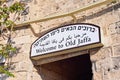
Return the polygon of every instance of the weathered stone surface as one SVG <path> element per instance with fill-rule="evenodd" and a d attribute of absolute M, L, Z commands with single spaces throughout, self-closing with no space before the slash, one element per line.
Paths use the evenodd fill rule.
<path fill-rule="evenodd" d="M 34 68 L 33 69 L 33 65 L 31 61 L 30 60 L 26 60 L 22 61 L 22 60 L 18 62 L 13 62 L 10 67 L 10 71 L 13 72 L 32 72 Z"/>
<path fill-rule="evenodd" d="M 19 44 L 31 43 L 31 40 L 30 35 L 26 35 L 28 36 L 24 36 L 18 37 L 13 39 L 13 43 L 14 41 L 16 45 Z"/>
<path fill-rule="evenodd" d="M 25 44 L 21 44 L 17 45 L 18 52 L 21 53 L 27 53 L 27 55 L 30 51 L 31 44 L 29 43 L 23 43 Z M 30 39 L 30 41 L 31 41 L 31 40 Z M 28 40 L 28 42 L 29 42 L 29 41 Z"/>
<path fill-rule="evenodd" d="M 25 35 L 29 35 L 33 36 L 34 35 L 29 25 L 28 28 L 25 29 L 24 34 Z"/>
<path fill-rule="evenodd" d="M 33 33 L 31 29 L 30 30 L 30 26 L 25 26 L 20 28 L 19 28 L 12 32 L 12 38 L 23 37 L 21 36 L 33 35 Z M 35 26 L 34 25 L 34 27 L 35 27 Z"/>
<path fill-rule="evenodd" d="M 103 80 L 119 80 L 120 78 L 119 73 L 120 75 L 120 70 L 112 70 L 114 71 L 110 71 L 109 73 L 103 75 Z"/>
<path fill-rule="evenodd" d="M 44 80 L 44 79 L 42 79 L 42 77 L 45 77 L 41 75 L 38 72 L 33 72 L 33 75 L 32 75 L 32 80 Z M 42 77 L 41 76 L 42 76 Z"/>
<path fill-rule="evenodd" d="M 16 63 L 13 62 L 10 67 L 10 71 L 13 73 L 14 72 L 19 72 L 20 71 L 20 67 L 19 62 L 14 62 Z"/>
<path fill-rule="evenodd" d="M 113 47 L 114 52 L 114 56 L 116 56 L 120 55 L 120 45 L 117 45 Z"/>
<path fill-rule="evenodd" d="M 110 35 L 110 40 L 111 38 L 112 45 L 117 44 L 119 43 L 120 37 L 120 28 L 119 27 L 120 21 L 117 21 L 111 24 L 110 25 L 108 29 L 108 31 Z"/>
<path fill-rule="evenodd" d="M 20 69 L 18 70 L 23 71 L 32 71 L 33 66 L 31 62 L 32 61 L 21 61 L 20 63 L 19 61 Z"/>
<path fill-rule="evenodd" d="M 91 59 L 92 61 L 96 61 L 110 57 L 111 57 L 112 52 L 112 48 L 110 47 L 104 47 L 104 48 L 93 50 L 91 50 L 90 54 L 91 52 Z"/>
<path fill-rule="evenodd" d="M 45 17 L 49 17 L 55 15 L 57 15 L 65 13 L 78 9 L 84 5 L 89 3 L 85 2 L 87 1 L 81 1 L 77 2 L 79 1 L 74 1 L 60 0 L 61 1 L 47 0 L 43 1 L 41 0 L 37 0 L 35 1 L 30 2 L 32 3 L 28 3 L 29 10 L 28 15 L 20 16 L 22 17 L 20 21 L 17 22 L 19 23 L 23 23 L 23 21 L 27 21 L 27 22 L 32 20 L 36 20 L 37 18 L 37 20 L 41 19 Z"/>
<path fill-rule="evenodd" d="M 16 73 L 12 73 L 16 76 L 14 77 L 10 77 L 5 80 L 27 80 L 27 73 L 25 72 L 18 72 Z"/>
<path fill-rule="evenodd" d="M 100 60 L 96 62 L 96 71 L 100 71 L 104 70 L 105 72 L 106 73 L 110 71 L 113 67 L 113 63 L 111 58 L 107 58 Z"/>
<path fill-rule="evenodd" d="M 42 25 L 37 23 L 33 23 L 32 25 L 31 23 L 31 26 L 35 33 L 40 33 L 40 32 L 42 29 L 41 30 L 42 26 Z"/>
<path fill-rule="evenodd" d="M 119 42 L 120 40 L 120 35 L 116 34 L 110 36 L 112 37 L 110 38 L 112 42 L 112 45 L 120 44 Z"/>
<path fill-rule="evenodd" d="M 113 57 L 112 59 L 114 67 L 113 65 L 113 68 L 115 70 L 119 70 L 120 68 L 120 57 Z"/>
<path fill-rule="evenodd" d="M 111 78 L 109 80 L 119 80 L 120 78 L 119 74 L 120 74 L 120 70 L 115 70 L 110 72 L 110 73 L 108 73 L 108 76 Z M 108 80 L 107 78 L 106 80 Z M 105 79 L 104 79 L 105 80 Z"/>
<path fill-rule="evenodd" d="M 105 74 L 103 77 L 103 80 L 113 80 L 109 75 Z"/>
<path fill-rule="evenodd" d="M 120 34 L 120 21 L 119 21 L 115 23 L 116 25 L 116 30 L 117 34 Z"/>
<path fill-rule="evenodd" d="M 67 16 L 69 17 L 66 17 L 55 19 L 48 21 L 46 21 L 38 23 L 37 22 L 37 26 L 41 26 L 40 27 L 39 31 L 42 32 L 48 30 L 52 28 L 59 27 L 59 26 L 68 24 L 73 23 L 73 18 L 71 16 Z M 34 27 L 34 26 L 33 25 L 33 27 Z M 35 29 L 36 29 L 36 28 L 35 27 Z M 36 32 L 37 34 L 37 31 Z"/>
<path fill-rule="evenodd" d="M 93 80 L 103 80 L 102 77 L 103 77 L 102 73 L 104 72 L 100 71 L 102 72 L 93 72 L 94 76 L 93 74 Z"/>

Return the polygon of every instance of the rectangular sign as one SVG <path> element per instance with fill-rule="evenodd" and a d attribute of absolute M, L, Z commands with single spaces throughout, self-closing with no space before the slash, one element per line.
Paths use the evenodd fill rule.
<path fill-rule="evenodd" d="M 101 43 L 100 32 L 100 27 L 92 24 L 82 23 L 76 23 L 78 24 L 74 24 L 66 25 L 58 28 L 52 29 L 54 30 L 49 31 L 45 34 L 43 35 L 34 42 L 31 47 L 31 57 L 40 56 L 50 54 L 54 54 L 52 53 L 56 54 L 58 52 L 62 51 L 62 54 L 66 53 L 66 51 L 71 50 L 76 51 L 72 49 L 84 47 L 88 45 L 91 45 Z"/>

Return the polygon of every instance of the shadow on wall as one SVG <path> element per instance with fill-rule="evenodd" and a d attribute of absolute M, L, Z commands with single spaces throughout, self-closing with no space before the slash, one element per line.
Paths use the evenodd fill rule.
<path fill-rule="evenodd" d="M 92 80 L 93 73 L 92 72 L 92 64 L 90 59 L 90 55 L 88 54 L 83 55 L 79 56 L 66 59 L 50 63 L 38 66 L 38 72 L 40 75 L 42 79 L 43 80 Z"/>

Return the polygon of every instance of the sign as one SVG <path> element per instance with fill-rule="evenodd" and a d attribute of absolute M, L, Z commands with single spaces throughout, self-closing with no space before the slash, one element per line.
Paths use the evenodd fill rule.
<path fill-rule="evenodd" d="M 40 57 L 47 55 L 53 55 L 51 54 L 60 55 L 56 53 L 58 53 L 62 51 L 62 54 L 67 53 L 66 51 L 70 52 L 75 51 L 77 51 L 73 49 L 80 48 L 85 47 L 89 45 L 89 48 L 93 48 L 92 45 L 95 44 L 101 43 L 100 32 L 100 28 L 98 26 L 91 24 L 82 23 L 78 23 L 76 24 L 72 24 L 63 26 L 52 30 L 47 32 L 47 33 L 43 35 L 34 42 L 31 47 L 31 57 L 42 56 Z M 76 49 L 78 50 L 80 49 Z"/>

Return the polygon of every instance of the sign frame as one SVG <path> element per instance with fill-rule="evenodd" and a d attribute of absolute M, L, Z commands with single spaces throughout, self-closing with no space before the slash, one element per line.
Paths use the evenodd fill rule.
<path fill-rule="evenodd" d="M 96 25 L 88 23 L 73 23 L 75 24 L 70 24 L 61 26 L 54 28 L 48 30 L 41 34 L 40 37 L 33 42 L 30 49 L 30 58 L 34 60 L 37 60 L 46 58 L 60 55 L 71 53 L 75 52 L 80 51 L 86 50 L 94 48 L 102 47 L 103 45 L 101 42 L 101 38 L 100 27 Z M 99 29 L 98 30 L 99 36 L 98 34 L 99 38 L 99 42 L 95 42 L 95 43 L 84 45 L 72 48 L 60 50 L 61 51 L 57 51 L 49 53 L 42 54 L 34 56 L 31 56 L 32 45 L 43 36 L 48 33 L 49 33 L 54 30 L 67 26 L 71 26 L 69 25 L 88 25 L 93 26 Z"/>

